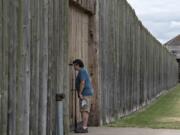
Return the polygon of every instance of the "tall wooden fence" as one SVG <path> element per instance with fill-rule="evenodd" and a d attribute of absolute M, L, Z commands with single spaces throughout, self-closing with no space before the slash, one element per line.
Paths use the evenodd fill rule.
<path fill-rule="evenodd" d="M 56 104 L 55 97 L 56 93 L 60 93 L 67 89 L 68 84 L 67 75 L 68 64 L 67 60 L 68 40 L 67 36 L 68 0 L 0 0 L 0 135 L 55 135 L 56 111 Z M 66 107 L 64 112 L 65 125 L 67 125 L 68 120 L 68 111 Z M 68 103 L 67 97 L 64 102 Z"/>
<path fill-rule="evenodd" d="M 134 11 L 125 0 L 100 0 L 99 3 L 100 8 L 99 14 L 100 40 L 100 51 L 101 73 L 101 89 L 102 93 L 101 98 L 102 98 L 101 103 L 102 110 L 101 114 L 103 123 L 107 123 L 117 118 L 136 110 L 141 106 L 146 104 L 153 99 L 163 91 L 168 89 L 174 86 L 177 82 L 178 66 L 174 56 L 171 55 L 148 31 L 141 23 L 136 16 Z"/>

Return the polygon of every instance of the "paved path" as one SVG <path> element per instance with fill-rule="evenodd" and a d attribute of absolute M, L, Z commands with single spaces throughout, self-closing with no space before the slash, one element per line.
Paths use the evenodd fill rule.
<path fill-rule="evenodd" d="M 90 127 L 89 129 L 89 133 L 85 134 L 80 134 L 83 135 L 180 135 L 180 130 L 163 129 L 152 129 L 144 128 L 146 129 L 142 128 L 112 128 L 100 127 L 96 128 L 94 127 Z M 78 134 L 72 133 L 69 135 L 76 135 Z"/>

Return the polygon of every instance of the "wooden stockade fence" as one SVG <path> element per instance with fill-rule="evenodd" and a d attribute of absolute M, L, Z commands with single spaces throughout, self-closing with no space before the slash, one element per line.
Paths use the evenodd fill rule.
<path fill-rule="evenodd" d="M 67 49 L 68 45 L 67 34 L 68 14 L 67 16 L 68 4 L 68 0 L 0 0 L 0 135 L 55 135 L 56 111 L 56 104 L 55 97 L 56 93 L 61 93 L 68 89 L 67 71 L 68 67 L 67 55 L 68 55 Z M 64 107 L 64 125 L 68 126 L 68 110 Z M 63 102 L 68 102 L 67 97 Z"/>
<path fill-rule="evenodd" d="M 91 123 L 96 124 L 101 124 L 110 122 L 117 118 L 128 114 L 147 104 L 162 92 L 176 85 L 178 78 L 178 65 L 175 59 L 148 31 L 141 23 L 136 16 L 135 13 L 125 0 L 0 0 L 0 135 L 56 135 L 56 94 L 64 93 L 63 106 L 64 132 L 68 135 L 70 123 L 69 101 L 70 89 L 70 77 L 69 58 L 74 52 L 69 48 L 75 46 L 78 48 L 78 43 L 87 42 L 88 49 L 88 55 L 83 55 L 88 63 L 87 67 L 92 75 L 93 82 L 95 89 L 95 95 L 93 101 L 93 110 L 91 114 Z M 77 16 L 81 17 L 84 12 L 88 17 L 88 29 L 82 28 L 85 24 L 79 25 L 73 24 L 73 15 L 70 23 L 69 11 L 72 11 L 71 15 L 77 14 Z M 84 29 L 89 33 L 81 36 L 77 35 L 78 39 L 73 39 L 71 45 L 69 40 L 72 33 L 81 34 Z M 78 24 L 83 18 L 76 18 Z M 70 25 L 73 26 L 70 36 Z M 77 28 L 82 29 L 80 33 Z M 71 5 L 73 10 L 69 10 Z M 88 36 L 88 39 L 82 39 Z M 78 15 L 79 11 L 81 15 Z"/>
<path fill-rule="evenodd" d="M 126 0 L 100 0 L 99 3 L 100 8 L 99 15 L 100 20 L 99 24 L 100 28 L 100 46 L 101 82 L 101 89 L 102 93 L 101 98 L 101 109 L 102 123 L 107 123 L 132 112 L 137 110 L 140 107 L 147 104 L 163 91 L 168 89 L 176 85 L 177 83 L 178 66 L 174 56 L 171 55 L 148 31 L 141 23 L 138 19 L 133 9 L 129 5 Z"/>

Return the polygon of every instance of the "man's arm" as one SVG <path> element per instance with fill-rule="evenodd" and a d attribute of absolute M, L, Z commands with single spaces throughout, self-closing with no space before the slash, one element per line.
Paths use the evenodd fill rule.
<path fill-rule="evenodd" d="M 83 79 L 80 83 L 80 87 L 79 94 L 80 99 L 83 99 L 82 92 L 84 88 L 85 84 L 85 81 Z"/>

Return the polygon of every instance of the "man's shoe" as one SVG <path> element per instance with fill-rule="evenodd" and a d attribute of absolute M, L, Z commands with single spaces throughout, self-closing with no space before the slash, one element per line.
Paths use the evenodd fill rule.
<path fill-rule="evenodd" d="M 88 128 L 85 129 L 82 127 L 77 129 L 76 128 L 75 133 L 88 133 Z"/>

